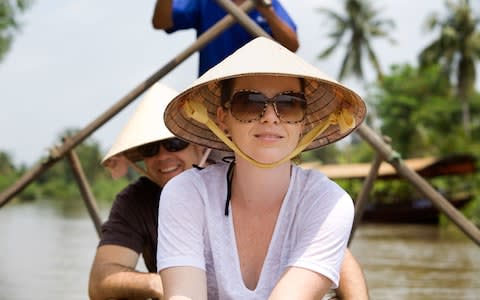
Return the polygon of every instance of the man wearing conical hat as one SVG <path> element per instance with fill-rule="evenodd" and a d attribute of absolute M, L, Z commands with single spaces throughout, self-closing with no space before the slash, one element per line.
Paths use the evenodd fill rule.
<path fill-rule="evenodd" d="M 178 30 L 189 29 L 195 29 L 198 37 L 226 15 L 226 11 L 214 0 L 157 0 L 152 19 L 152 24 L 155 29 L 164 29 L 168 34 Z M 296 30 L 296 25 L 282 5 L 279 0 L 255 0 L 256 8 L 249 13 L 250 18 L 258 25 L 280 43 L 292 51 L 296 51 L 299 46 Z M 255 37 L 239 24 L 234 24 L 223 32 L 199 51 L 199 76 L 239 48 L 240 48 Z M 247 0 L 230 0 L 236 4 L 240 5 Z"/>
<path fill-rule="evenodd" d="M 89 294 L 91 299 L 134 299 L 161 298 L 163 291 L 160 277 L 156 271 L 156 255 L 158 208 L 161 190 L 168 180 L 196 164 L 202 164 L 205 148 L 177 138 L 166 128 L 158 112 L 163 112 L 169 100 L 176 96 L 177 92 L 166 86 L 157 83 L 148 92 L 102 162 L 111 171 L 114 178 L 125 175 L 129 166 L 140 172 L 143 176 L 119 193 L 112 207 L 108 220 L 103 224 L 101 237 L 90 275 Z M 140 254 L 142 255 L 149 274 L 135 271 Z"/>
<path fill-rule="evenodd" d="M 366 112 L 365 103 L 355 92 L 333 80 L 278 43 L 265 38 L 257 38 L 235 52 L 203 75 L 171 101 L 164 115 L 166 125 L 175 135 L 193 143 L 223 151 L 233 151 L 236 157 L 229 163 L 218 163 L 201 170 L 189 170 L 172 179 L 163 189 L 159 209 L 157 267 L 163 280 L 165 299 L 322 299 L 331 288 L 338 287 L 341 267 L 353 220 L 353 200 L 342 188 L 318 171 L 301 169 L 291 161 L 303 151 L 318 148 L 340 140 L 352 132 L 364 119 Z"/>

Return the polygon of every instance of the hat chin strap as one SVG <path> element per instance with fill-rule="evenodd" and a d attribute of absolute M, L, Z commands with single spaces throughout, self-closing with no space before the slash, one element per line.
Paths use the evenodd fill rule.
<path fill-rule="evenodd" d="M 202 104 L 192 100 L 186 100 L 183 106 L 184 111 L 188 117 L 206 126 L 222 141 L 237 154 L 254 165 L 261 168 L 272 168 L 280 165 L 290 160 L 302 152 L 313 140 L 327 129 L 331 125 L 338 124 L 341 132 L 345 132 L 355 127 L 355 119 L 349 110 L 345 109 L 341 109 L 334 113 L 330 114 L 328 118 L 316 126 L 305 135 L 301 139 L 296 147 L 290 154 L 276 162 L 270 163 L 263 163 L 257 161 L 239 149 L 235 143 L 227 137 L 221 129 L 208 117 L 208 113 L 206 107 Z"/>

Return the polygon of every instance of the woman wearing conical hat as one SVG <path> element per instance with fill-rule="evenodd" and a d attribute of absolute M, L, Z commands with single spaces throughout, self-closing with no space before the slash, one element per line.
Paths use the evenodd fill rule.
<path fill-rule="evenodd" d="M 351 133 L 362 121 L 366 113 L 365 104 L 357 94 L 331 79 L 293 53 L 273 41 L 263 38 L 257 38 L 240 49 L 203 75 L 170 102 L 164 115 L 167 127 L 176 135 L 191 142 L 215 149 L 235 152 L 232 162 L 217 164 L 204 169 L 187 171 L 174 178 L 166 185 L 161 197 L 159 213 L 159 241 L 157 253 L 157 266 L 163 281 L 166 299 L 269 299 L 320 299 L 332 288 L 338 287 L 339 274 L 353 219 L 353 201 L 346 192 L 323 174 L 312 170 L 302 170 L 291 161 L 303 151 L 318 148 L 337 141 Z"/>

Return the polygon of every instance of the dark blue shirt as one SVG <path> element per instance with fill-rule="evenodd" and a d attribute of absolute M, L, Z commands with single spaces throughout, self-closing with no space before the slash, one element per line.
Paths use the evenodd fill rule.
<path fill-rule="evenodd" d="M 172 10 L 174 26 L 166 31 L 170 33 L 177 30 L 188 29 L 195 29 L 198 37 L 226 15 L 225 11 L 222 7 L 218 6 L 215 0 L 174 0 Z M 213 40 L 200 51 L 199 68 L 199 76 L 214 66 L 238 49 L 253 39 L 254 37 L 240 25 L 236 23 Z M 296 32 L 296 25 L 278 0 L 273 0 L 272 5 L 277 15 Z M 261 27 L 268 33 L 272 34 L 267 22 L 255 8 L 250 12 L 249 16 Z"/>

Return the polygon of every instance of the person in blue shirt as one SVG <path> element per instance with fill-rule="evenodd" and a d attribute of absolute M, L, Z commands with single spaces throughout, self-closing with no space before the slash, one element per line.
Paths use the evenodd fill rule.
<path fill-rule="evenodd" d="M 226 11 L 213 0 L 157 0 L 154 11 L 152 22 L 154 28 L 164 30 L 169 33 L 185 29 L 195 29 L 198 37 L 226 15 Z M 257 24 L 274 38 L 278 42 L 293 52 L 297 50 L 299 46 L 299 42 L 296 32 L 296 25 L 283 6 L 278 0 L 266 1 L 257 0 L 255 9 L 248 14 Z M 199 66 L 199 76 L 239 48 L 243 46 L 254 38 L 254 36 L 237 23 L 230 27 L 213 40 L 200 51 Z M 238 5 L 242 4 L 246 0 L 231 0 Z"/>

